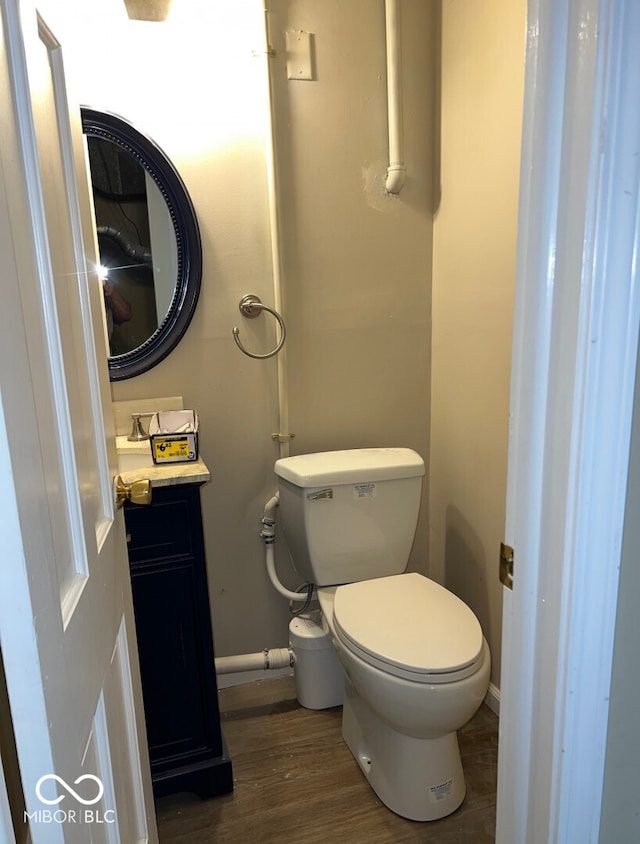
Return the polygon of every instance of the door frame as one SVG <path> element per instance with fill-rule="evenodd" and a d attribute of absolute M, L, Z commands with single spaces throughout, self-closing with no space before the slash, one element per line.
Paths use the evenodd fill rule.
<path fill-rule="evenodd" d="M 530 0 L 528 10 L 525 94 L 511 396 L 509 460 L 505 541 L 515 549 L 514 589 L 504 589 L 500 736 L 496 841 L 500 843 L 598 842 L 605 762 L 609 700 L 640 321 L 640 293 L 633 259 L 640 232 L 638 217 L 640 117 L 633 81 L 640 77 L 640 10 L 632 0 Z"/>
<path fill-rule="evenodd" d="M 638 172 L 624 140 L 638 137 L 640 115 L 627 105 L 633 92 L 616 82 L 640 77 L 640 60 L 630 34 L 640 32 L 640 23 L 632 0 L 578 0 L 560 4 L 551 0 L 530 0 L 527 42 L 527 69 L 513 365 L 506 541 L 515 546 L 515 591 L 505 590 L 497 842 L 560 841 L 597 841 L 606 743 L 608 706 L 640 312 L 637 287 L 628 263 L 630 241 L 637 233 Z M 580 284 L 562 286 L 563 274 L 569 268 L 551 260 L 564 237 L 576 248 L 581 243 Z M 577 102 L 564 99 L 575 94 L 575 76 L 587 65 L 594 84 Z M 590 153 L 586 162 L 579 154 L 579 173 L 569 154 L 582 138 Z M 581 174 L 590 190 L 571 192 Z M 558 320 L 573 314 L 568 337 Z M 601 442 L 615 443 L 614 453 L 598 447 Z M 0 818 L 6 820 L 5 803 L 0 801 Z"/>

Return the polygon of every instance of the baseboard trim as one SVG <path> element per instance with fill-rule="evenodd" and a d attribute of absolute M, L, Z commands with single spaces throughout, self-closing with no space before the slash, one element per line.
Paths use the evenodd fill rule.
<path fill-rule="evenodd" d="M 233 673 L 218 676 L 218 690 L 238 685 L 253 682 L 261 680 L 272 679 L 293 674 L 292 668 L 286 667 L 285 668 L 273 670 L 257 670 Z M 499 718 L 500 712 L 500 689 L 492 683 L 490 683 L 484 702 Z"/>
<path fill-rule="evenodd" d="M 500 689 L 490 682 L 488 691 L 485 698 L 484 702 L 499 718 L 500 712 Z"/>

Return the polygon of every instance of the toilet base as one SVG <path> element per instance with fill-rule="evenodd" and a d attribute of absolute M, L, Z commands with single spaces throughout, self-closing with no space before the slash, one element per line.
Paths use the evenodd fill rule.
<path fill-rule="evenodd" d="M 428 739 L 415 738 L 398 732 L 382 721 L 354 689 L 350 681 L 346 679 L 342 726 L 343 738 L 373 789 L 384 804 L 398 815 L 417 821 L 429 821 L 438 819 L 450 814 L 458 808 L 464 799 L 466 789 L 456 732 L 438 738 Z"/>

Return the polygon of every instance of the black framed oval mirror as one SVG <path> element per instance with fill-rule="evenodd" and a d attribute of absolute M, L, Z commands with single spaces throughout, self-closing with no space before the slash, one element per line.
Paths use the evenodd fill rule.
<path fill-rule="evenodd" d="M 201 239 L 194 208 L 182 179 L 169 159 L 157 145 L 123 118 L 113 114 L 83 107 L 81 111 L 83 129 L 87 141 L 105 305 L 105 311 L 110 348 L 109 367 L 111 381 L 127 379 L 147 371 L 164 359 L 181 340 L 193 316 L 200 292 L 202 269 Z"/>

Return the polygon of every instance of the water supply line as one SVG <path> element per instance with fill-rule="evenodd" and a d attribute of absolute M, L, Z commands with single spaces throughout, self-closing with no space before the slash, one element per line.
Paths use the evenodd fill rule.
<path fill-rule="evenodd" d="M 263 517 L 261 521 L 262 527 L 260 535 L 264 542 L 265 546 L 266 567 L 269 578 L 276 591 L 290 601 L 303 602 L 308 603 L 311 599 L 314 585 L 308 584 L 305 592 L 295 592 L 285 587 L 278 578 L 275 565 L 275 511 L 279 504 L 279 494 L 277 491 L 265 504 Z"/>
<path fill-rule="evenodd" d="M 404 160 L 402 101 L 402 64 L 400 18 L 400 0 L 385 0 L 385 11 L 387 68 L 388 126 L 389 150 L 389 163 L 385 186 L 387 193 L 392 194 L 399 194 L 405 184 L 406 176 L 406 169 Z"/>

